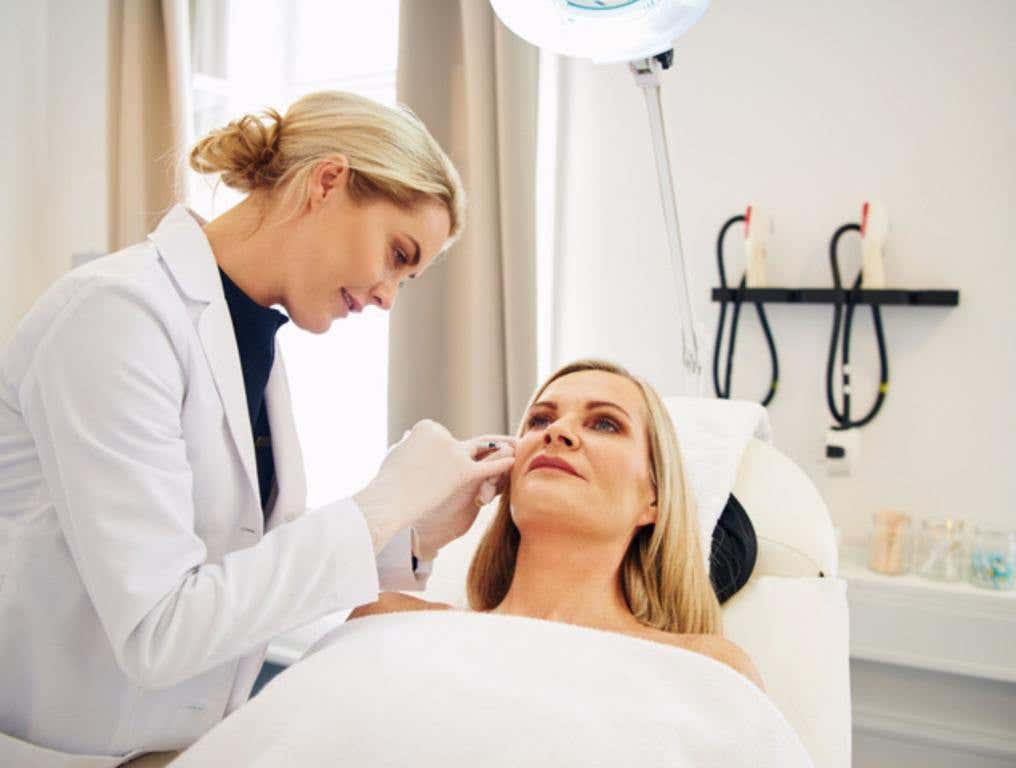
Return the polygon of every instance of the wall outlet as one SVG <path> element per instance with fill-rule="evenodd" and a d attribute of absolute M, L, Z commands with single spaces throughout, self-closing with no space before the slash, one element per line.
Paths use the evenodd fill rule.
<path fill-rule="evenodd" d="M 860 429 L 855 428 L 844 430 L 829 430 L 826 435 L 825 448 L 825 458 L 828 474 L 836 476 L 846 476 L 851 475 L 859 464 L 861 447 Z"/>

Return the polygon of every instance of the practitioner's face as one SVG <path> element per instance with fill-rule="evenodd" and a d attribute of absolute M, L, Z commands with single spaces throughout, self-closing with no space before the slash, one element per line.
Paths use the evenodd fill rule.
<path fill-rule="evenodd" d="M 626 377 L 602 371 L 581 371 L 564 376 L 550 383 L 524 418 L 524 425 L 511 475 L 512 519 L 523 534 L 544 528 L 572 531 L 582 536 L 627 543 L 637 527 L 656 521 L 655 492 L 652 484 L 648 440 L 648 414 L 640 388 Z M 575 472 L 552 468 L 533 468 L 534 462 L 549 458 L 566 461 Z"/>
<path fill-rule="evenodd" d="M 352 199 L 347 187 L 350 172 L 341 155 L 334 161 L 324 161 L 315 168 L 310 181 L 310 198 L 289 242 L 287 286 L 284 304 L 293 321 L 302 328 L 318 333 L 327 331 L 333 321 L 372 305 L 387 311 L 394 305 L 399 287 L 425 270 L 441 250 L 449 236 L 450 218 L 446 208 L 437 201 L 425 201 L 406 209 L 384 199 L 357 202 Z"/>

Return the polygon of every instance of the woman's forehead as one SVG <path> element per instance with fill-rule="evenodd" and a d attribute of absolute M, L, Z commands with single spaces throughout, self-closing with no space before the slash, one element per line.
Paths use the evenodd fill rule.
<path fill-rule="evenodd" d="M 601 370 L 586 370 L 568 374 L 551 382 L 537 400 L 556 402 L 559 408 L 581 406 L 590 401 L 602 401 L 611 402 L 619 406 L 633 418 L 643 423 L 647 421 L 644 398 L 640 387 L 630 379 L 621 375 Z"/>

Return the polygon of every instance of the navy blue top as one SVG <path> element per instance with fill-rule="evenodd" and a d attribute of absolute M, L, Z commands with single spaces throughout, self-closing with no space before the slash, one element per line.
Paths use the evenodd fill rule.
<path fill-rule="evenodd" d="M 275 472 L 267 410 L 264 403 L 264 393 L 274 359 L 276 331 L 289 320 L 284 314 L 274 309 L 262 306 L 248 296 L 220 269 L 220 276 L 233 325 L 239 353 L 254 444 L 261 505 L 264 510 L 273 485 Z"/>

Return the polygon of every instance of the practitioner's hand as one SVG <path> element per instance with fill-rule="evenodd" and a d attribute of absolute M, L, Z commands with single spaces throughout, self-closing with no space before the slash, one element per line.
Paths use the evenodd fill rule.
<path fill-rule="evenodd" d="M 441 547 L 465 534 L 473 524 L 480 508 L 491 501 L 502 489 L 514 460 L 517 439 L 503 435 L 487 435 L 473 438 L 464 442 L 477 465 L 499 469 L 479 475 L 472 481 L 464 483 L 441 505 L 430 513 L 418 519 L 412 526 L 412 551 L 417 558 L 424 561 L 433 560 Z"/>
<path fill-rule="evenodd" d="M 415 538 L 420 544 L 416 557 L 437 552 L 438 548 L 468 529 L 476 513 L 476 505 L 472 510 L 472 516 L 465 522 L 460 501 L 467 496 L 470 505 L 487 480 L 495 481 L 509 471 L 514 461 L 514 439 L 500 436 L 458 442 L 442 425 L 428 419 L 416 424 L 387 454 L 375 479 L 354 497 L 368 524 L 375 552 L 379 552 L 398 531 L 420 522 Z M 487 442 L 492 439 L 510 445 L 510 451 L 490 456 L 481 462 L 477 460 Z"/>

